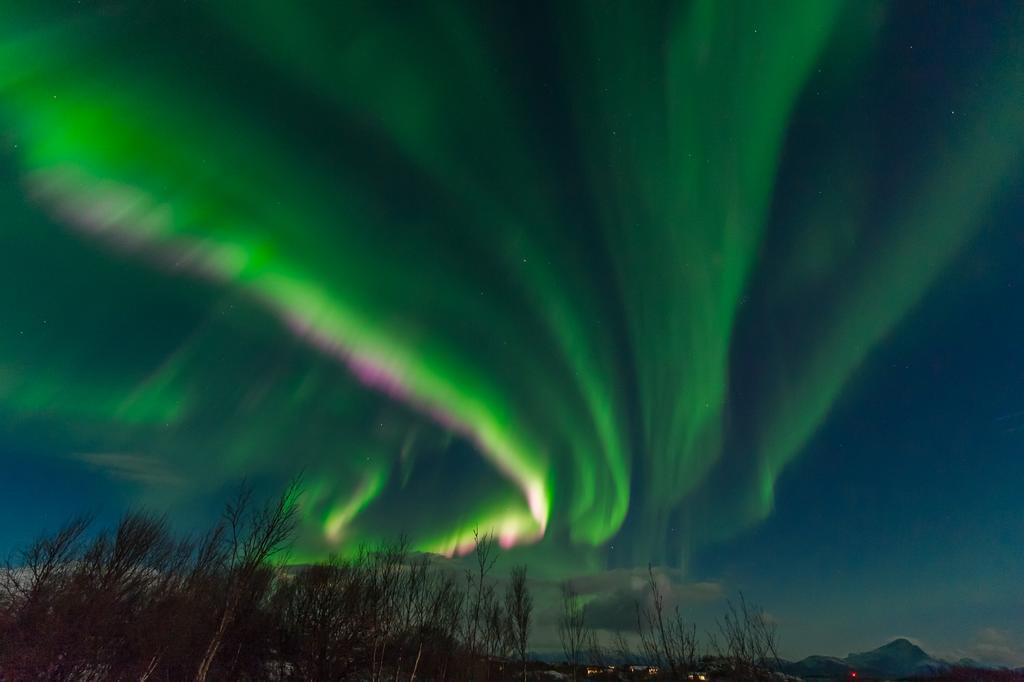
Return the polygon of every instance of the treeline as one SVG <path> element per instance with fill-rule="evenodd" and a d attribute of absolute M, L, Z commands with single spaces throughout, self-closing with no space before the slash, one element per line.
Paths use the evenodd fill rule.
<path fill-rule="evenodd" d="M 412 554 L 404 541 L 361 551 L 356 557 L 296 568 L 283 567 L 275 559 L 285 551 L 296 529 L 298 486 L 293 485 L 270 504 L 255 504 L 250 489 L 243 489 L 226 508 L 219 523 L 203 536 L 176 538 L 163 518 L 142 511 L 125 515 L 113 530 L 90 534 L 91 519 L 78 517 L 53 534 L 39 539 L 12 556 L 0 572 L 0 680 L 307 680 L 483 680 L 524 674 L 533 608 L 524 566 L 516 568 L 502 593 L 488 576 L 498 554 L 492 536 L 478 537 L 476 569 L 463 575 L 432 566 L 426 556 Z"/>
<path fill-rule="evenodd" d="M 404 541 L 360 551 L 355 557 L 296 568 L 283 567 L 280 560 L 296 531 L 299 488 L 295 483 L 274 501 L 258 504 L 246 487 L 227 505 L 219 522 L 203 536 L 176 537 L 163 517 L 139 511 L 125 515 L 113 530 L 92 533 L 90 518 L 75 518 L 57 532 L 39 539 L 12 556 L 0 572 L 0 681 L 30 680 L 364 680 L 378 682 L 418 679 L 493 682 L 528 678 L 540 666 L 527 660 L 534 609 L 525 566 L 516 567 L 502 588 L 491 575 L 499 549 L 491 535 L 477 536 L 470 569 L 460 574 L 411 551 Z M 561 670 L 574 679 L 587 667 L 637 662 L 657 667 L 658 678 L 687 681 L 713 657 L 718 672 L 735 680 L 768 678 L 775 659 L 775 630 L 759 609 L 732 605 L 704 652 L 699 652 L 695 629 L 675 610 L 668 611 L 652 571 L 650 606 L 636 605 L 639 646 L 635 652 L 622 634 L 610 645 L 600 642 L 586 623 L 586 608 L 570 583 L 564 585 L 559 629 L 566 661 Z"/>

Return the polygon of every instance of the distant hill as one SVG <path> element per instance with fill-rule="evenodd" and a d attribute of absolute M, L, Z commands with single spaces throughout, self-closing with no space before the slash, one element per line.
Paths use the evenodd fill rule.
<path fill-rule="evenodd" d="M 908 640 L 900 638 L 871 651 L 850 654 L 844 659 L 825 656 L 810 656 L 797 662 L 784 664 L 783 671 L 789 674 L 804 678 L 849 678 L 854 671 L 858 677 L 869 678 L 901 678 L 927 674 L 949 667 L 948 663 L 932 657 L 919 647 Z"/>
<path fill-rule="evenodd" d="M 849 677 L 852 669 L 844 660 L 835 657 L 812 655 L 797 662 L 784 664 L 782 672 L 802 678 L 819 678 L 836 679 Z"/>
<path fill-rule="evenodd" d="M 946 663 L 930 656 L 919 647 L 908 640 L 900 638 L 869 652 L 852 653 L 846 657 L 845 661 L 860 674 L 868 676 L 888 676 L 901 677 L 925 674 L 948 667 Z"/>

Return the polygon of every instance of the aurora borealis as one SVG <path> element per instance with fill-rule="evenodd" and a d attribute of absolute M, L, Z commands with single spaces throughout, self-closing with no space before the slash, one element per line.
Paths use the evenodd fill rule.
<path fill-rule="evenodd" d="M 480 526 L 553 575 L 656 564 L 688 566 L 771 523 L 783 477 L 804 459 L 889 457 L 820 445 L 854 437 L 849 404 L 884 402 L 890 390 L 873 363 L 914 334 L 920 310 L 944 310 L 940 292 L 956 291 L 971 254 L 1001 240 L 1016 246 L 1002 266 L 987 265 L 978 292 L 1000 287 L 1020 263 L 1024 134 L 1024 12 L 1012 3 L 968 6 L 835 1 L 495 4 L 213 0 L 204 3 L 40 2 L 0 5 L 0 454 L 19 472 L 60 470 L 62 489 L 90 488 L 117 502 L 168 508 L 185 524 L 201 518 L 244 476 L 270 488 L 304 472 L 303 524 L 295 558 L 319 557 L 406 532 L 417 549 L 459 554 Z M 41 515 L 1 527 L 35 532 L 53 521 Z M 1019 369 L 998 390 L 1022 387 Z M 963 357 L 985 364 L 968 339 Z"/>

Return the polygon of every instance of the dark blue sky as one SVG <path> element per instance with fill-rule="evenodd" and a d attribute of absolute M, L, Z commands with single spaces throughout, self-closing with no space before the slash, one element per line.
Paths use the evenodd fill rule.
<path fill-rule="evenodd" d="M 0 13 L 0 550 L 12 550 L 78 512 L 95 513 L 100 527 L 134 505 L 164 510 L 186 531 L 211 523 L 228 491 L 246 478 L 268 493 L 302 470 L 307 486 L 295 556 L 303 561 L 408 532 L 416 549 L 458 555 L 478 526 L 499 532 L 513 559 L 531 562 L 541 590 L 575 577 L 609 630 L 630 610 L 639 576 L 651 561 L 702 623 L 740 589 L 778 619 L 784 655 L 846 654 L 906 635 L 933 653 L 1024 665 L 1024 192 L 1024 5 L 1010 2 L 652 2 L 636 9 L 565 1 L 533 4 L 442 2 L 426 5 L 209 1 L 203 7 L 113 0 L 79 5 L 45 0 Z"/>
<path fill-rule="evenodd" d="M 791 633 L 793 653 L 825 652 L 838 655 L 871 648 L 892 635 L 918 638 L 927 651 L 981 653 L 972 648 L 978 632 L 993 628 L 1006 632 L 1018 655 L 1022 652 L 1021 614 L 1024 607 L 1024 517 L 1021 500 L 1024 477 L 1024 311 L 1021 301 L 1024 248 L 1024 204 L 1018 191 L 994 207 L 977 239 L 956 261 L 917 308 L 872 355 L 804 453 L 779 479 L 774 514 L 763 524 L 698 556 L 694 572 L 741 585 L 752 595 L 770 595 L 769 607 Z"/>

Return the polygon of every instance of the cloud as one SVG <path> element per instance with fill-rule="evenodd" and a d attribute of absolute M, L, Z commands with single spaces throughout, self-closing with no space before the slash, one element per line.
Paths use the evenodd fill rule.
<path fill-rule="evenodd" d="M 1024 646 L 1020 637 L 1016 637 L 1008 631 L 992 627 L 987 627 L 977 631 L 969 651 L 970 657 L 983 662 L 997 665 L 1013 667 L 1024 665 Z"/>
<path fill-rule="evenodd" d="M 1008 630 L 992 627 L 984 627 L 975 632 L 968 646 L 948 649 L 939 653 L 939 657 L 948 661 L 955 662 L 967 659 L 987 665 L 1012 668 L 1024 666 L 1024 639 Z"/>
<path fill-rule="evenodd" d="M 653 599 L 649 583 L 651 576 L 646 568 L 613 570 L 576 577 L 570 581 L 586 604 L 586 615 L 588 627 L 600 630 L 631 632 L 637 630 L 636 606 L 651 607 Z M 684 611 L 691 607 L 719 600 L 725 595 L 721 583 L 713 581 L 688 582 L 680 569 L 654 568 L 653 574 L 654 581 L 664 598 L 665 610 L 671 611 L 678 607 Z"/>
<path fill-rule="evenodd" d="M 128 453 L 75 453 L 70 458 L 100 470 L 109 476 L 119 479 L 156 487 L 165 486 L 180 486 L 185 482 L 183 478 L 171 470 L 166 463 L 151 456 Z"/>
<path fill-rule="evenodd" d="M 652 606 L 648 568 L 629 569 L 617 569 L 579 575 L 562 580 L 528 574 L 528 586 L 533 599 L 534 608 L 530 644 L 530 650 L 541 655 L 560 656 L 561 647 L 557 626 L 563 610 L 561 587 L 566 580 L 571 584 L 585 605 L 585 625 L 595 632 L 603 645 L 610 646 L 615 633 L 621 633 L 630 644 L 638 649 L 636 605 Z M 663 596 L 666 610 L 673 611 L 678 605 L 688 623 L 697 621 L 697 610 L 703 607 L 719 608 L 714 604 L 726 598 L 726 587 L 718 581 L 688 581 L 682 569 L 659 567 L 653 569 L 654 580 Z M 465 588 L 464 577 L 466 572 L 476 574 L 475 555 L 448 557 L 434 553 L 413 551 L 408 558 L 408 564 L 424 560 L 435 570 L 452 574 Z M 508 583 L 507 566 L 499 564 L 486 578 L 500 599 Z"/>

